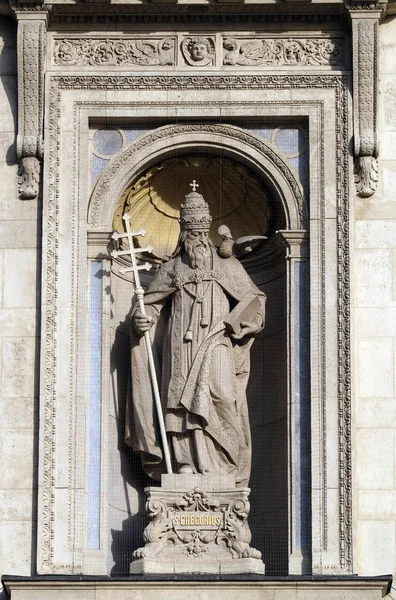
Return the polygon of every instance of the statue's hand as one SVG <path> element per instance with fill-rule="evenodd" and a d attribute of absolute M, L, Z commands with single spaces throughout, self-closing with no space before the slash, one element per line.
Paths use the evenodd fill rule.
<path fill-rule="evenodd" d="M 136 330 L 139 334 L 143 334 L 147 331 L 149 331 L 153 324 L 153 319 L 151 316 L 145 315 L 139 312 L 136 312 L 134 316 L 134 326 Z"/>
<path fill-rule="evenodd" d="M 257 323 L 245 322 L 242 321 L 240 325 L 241 325 L 241 328 L 239 333 L 230 333 L 230 337 L 234 340 L 240 340 L 244 337 L 249 335 L 253 335 L 257 333 L 260 328 Z"/>

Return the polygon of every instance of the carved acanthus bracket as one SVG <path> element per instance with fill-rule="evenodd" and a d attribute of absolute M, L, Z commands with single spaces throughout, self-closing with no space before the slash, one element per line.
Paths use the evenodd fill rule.
<path fill-rule="evenodd" d="M 386 4 L 381 2 L 370 2 L 366 1 L 346 3 L 352 22 L 353 51 L 354 123 L 354 167 L 356 190 L 358 195 L 362 197 L 369 197 L 375 193 L 378 183 L 378 156 L 379 152 L 378 143 L 377 111 L 378 107 L 378 26 Z"/>
<path fill-rule="evenodd" d="M 19 3 L 11 5 L 17 17 L 18 27 L 18 122 L 17 153 L 19 161 L 19 195 L 21 199 L 34 199 L 38 196 L 41 166 L 41 161 L 43 154 L 43 89 L 46 31 L 49 7 L 38 4 Z"/>

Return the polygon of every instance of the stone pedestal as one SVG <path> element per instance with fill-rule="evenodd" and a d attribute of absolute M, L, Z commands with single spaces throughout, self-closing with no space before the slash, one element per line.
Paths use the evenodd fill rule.
<path fill-rule="evenodd" d="M 250 547 L 251 535 L 247 519 L 249 512 L 249 488 L 237 488 L 233 476 L 183 475 L 162 475 L 161 487 L 149 487 L 145 489 L 149 522 L 144 532 L 144 546 L 135 551 L 131 565 L 131 573 L 154 573 L 158 574 L 181 573 L 203 573 L 232 574 L 255 573 L 264 574 L 265 568 L 260 552 Z"/>

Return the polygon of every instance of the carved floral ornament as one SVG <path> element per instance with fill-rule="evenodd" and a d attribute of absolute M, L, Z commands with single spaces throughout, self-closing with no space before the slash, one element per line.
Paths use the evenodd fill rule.
<path fill-rule="evenodd" d="M 54 66 L 91 66 L 98 67 L 119 66 L 166 67 L 178 64 L 191 67 L 232 66 L 260 67 L 267 66 L 332 66 L 342 67 L 345 63 L 345 38 L 306 38 L 290 37 L 286 38 L 272 37 L 249 38 L 245 37 L 221 38 L 219 44 L 215 44 L 217 35 L 210 36 L 186 36 L 178 40 L 176 36 L 146 39 L 141 37 L 115 38 L 69 38 L 55 39 L 52 56 Z M 222 47 L 221 52 L 216 53 L 216 48 Z"/>
<path fill-rule="evenodd" d="M 298 65 L 303 66 L 308 65 L 339 66 L 344 63 L 344 41 L 340 39 L 296 39 L 290 38 L 286 39 L 234 39 L 228 38 L 223 41 L 223 46 L 226 51 L 223 60 L 224 65 L 252 66 L 273 65 L 285 65 L 289 66 Z"/>
<path fill-rule="evenodd" d="M 87 39 L 83 38 L 55 40 L 53 55 L 55 65 L 103 66 L 123 66 L 130 65 L 153 66 L 171 66 L 175 64 L 175 39 L 171 37 L 158 39 L 152 38 L 146 40 L 138 38 L 134 39 Z"/>

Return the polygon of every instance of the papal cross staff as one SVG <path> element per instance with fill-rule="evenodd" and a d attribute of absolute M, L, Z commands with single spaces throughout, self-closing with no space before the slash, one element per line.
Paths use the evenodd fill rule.
<path fill-rule="evenodd" d="M 133 237 L 145 236 L 147 232 L 142 229 L 135 232 L 131 232 L 130 227 L 130 218 L 128 214 L 123 214 L 123 220 L 125 221 L 126 233 L 113 232 L 112 237 L 115 241 L 126 237 L 128 241 L 128 250 L 113 250 L 110 254 L 114 257 L 130 255 L 132 266 L 118 269 L 123 274 L 129 272 L 133 273 L 135 292 L 141 314 L 146 315 L 144 300 L 144 291 L 141 286 L 139 272 L 141 270 L 150 270 L 152 265 L 148 262 L 142 265 L 137 264 L 136 253 L 148 252 L 152 254 L 153 248 L 149 246 L 142 248 L 134 248 Z M 170 455 L 163 414 L 152 349 L 149 331 L 145 331 L 144 336 L 148 359 L 149 370 L 155 402 L 157 415 L 165 461 L 167 473 L 172 474 L 172 469 Z"/>

